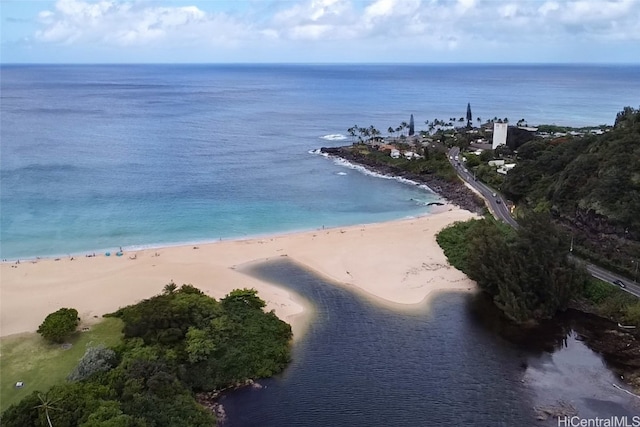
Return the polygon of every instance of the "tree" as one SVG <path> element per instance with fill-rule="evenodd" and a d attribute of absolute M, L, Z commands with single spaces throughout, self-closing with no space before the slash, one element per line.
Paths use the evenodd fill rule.
<path fill-rule="evenodd" d="M 409 124 L 409 130 L 408 134 L 409 136 L 413 136 L 415 133 L 414 117 L 413 114 L 411 114 Z"/>
<path fill-rule="evenodd" d="M 78 314 L 77 310 L 68 308 L 62 308 L 57 311 L 48 315 L 36 331 L 49 341 L 58 343 L 62 343 L 67 336 L 73 332 L 74 332 L 79 322 Z"/>
<path fill-rule="evenodd" d="M 188 361 L 191 363 L 195 363 L 202 360 L 206 360 L 212 352 L 216 351 L 216 345 L 211 336 L 204 330 L 198 329 L 194 327 L 190 327 L 186 335 L 186 345 L 185 350 L 188 356 Z"/>
<path fill-rule="evenodd" d="M 257 294 L 256 289 L 248 289 L 237 289 L 232 291 L 224 298 L 220 300 L 220 301 L 225 308 L 237 307 L 248 307 L 252 309 L 262 309 L 266 304 Z"/>
<path fill-rule="evenodd" d="M 163 291 L 164 294 L 172 294 L 176 291 L 177 287 L 177 286 L 172 280 L 171 282 L 164 286 Z"/>
<path fill-rule="evenodd" d="M 471 110 L 470 103 L 468 103 L 467 108 L 466 115 L 467 123 L 467 127 L 470 128 L 471 126 L 472 118 L 472 114 Z"/>
<path fill-rule="evenodd" d="M 409 124 L 407 122 L 403 121 L 402 123 L 401 121 L 400 127 L 401 125 L 401 130 L 407 129 L 409 126 Z M 404 135 L 404 133 L 401 134 Z"/>
<path fill-rule="evenodd" d="M 535 322 L 553 317 L 557 311 L 565 309 L 570 299 L 580 292 L 587 275 L 567 257 L 568 245 L 567 237 L 552 224 L 549 214 L 530 212 L 521 219 L 519 228 L 515 232 L 493 221 L 484 220 L 476 222 L 474 227 L 470 227 L 465 240 L 467 244 L 467 274 L 478 283 L 479 287 L 493 297 L 495 305 L 503 311 L 506 316 L 517 323 Z"/>
<path fill-rule="evenodd" d="M 390 126 L 387 131 L 388 131 L 389 134 L 392 138 L 394 133 L 395 133 L 395 129 L 394 128 Z"/>
<path fill-rule="evenodd" d="M 352 137 L 352 141 L 353 143 L 356 135 L 356 133 L 359 129 L 360 128 L 356 125 L 354 125 L 354 126 L 347 129 L 348 134 Z"/>
<path fill-rule="evenodd" d="M 96 372 L 107 371 L 114 367 L 116 364 L 116 352 L 101 345 L 99 346 L 88 348 L 78 364 L 68 377 L 68 381 L 81 381 L 88 378 Z"/>
<path fill-rule="evenodd" d="M 52 400 L 48 397 L 48 393 L 43 396 L 38 393 L 38 397 L 41 403 L 37 406 L 35 408 L 43 411 L 46 417 L 49 427 L 53 427 L 49 413 L 50 410 L 59 410 L 59 408 L 55 407 L 54 404 L 61 399 L 56 400 Z"/>

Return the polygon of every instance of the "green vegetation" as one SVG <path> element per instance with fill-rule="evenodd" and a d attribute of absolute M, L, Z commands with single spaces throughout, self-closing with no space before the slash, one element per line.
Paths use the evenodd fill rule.
<path fill-rule="evenodd" d="M 27 334 L 3 338 L 0 342 L 0 376 L 1 380 L 0 393 L 0 411 L 4 411 L 8 407 L 34 391 L 45 392 L 55 384 L 63 383 L 65 379 L 72 371 L 89 347 L 102 345 L 108 347 L 115 346 L 121 342 L 123 322 L 115 318 L 108 318 L 94 325 L 86 332 L 77 332 L 68 338 L 67 342 L 72 346 L 66 349 L 59 345 L 50 343 L 37 334 Z M 14 388 L 17 381 L 21 381 L 25 384 L 23 388 Z"/>
<path fill-rule="evenodd" d="M 457 176 L 455 171 L 447 159 L 446 154 L 446 149 L 439 144 L 434 147 L 428 148 L 422 148 L 412 147 L 407 144 L 396 144 L 399 150 L 410 150 L 421 156 L 420 158 L 407 159 L 403 156 L 396 158 L 391 158 L 389 150 L 378 150 L 376 146 L 371 146 L 364 144 L 359 144 L 351 147 L 352 152 L 359 157 L 360 161 L 366 164 L 374 166 L 380 166 L 382 165 L 390 167 L 399 174 L 408 173 L 419 175 L 423 175 L 432 174 L 447 181 L 457 181 Z"/>
<path fill-rule="evenodd" d="M 68 379 L 70 381 L 79 381 L 87 379 L 96 373 L 111 370 L 117 363 L 116 354 L 114 350 L 107 348 L 102 345 L 94 347 L 89 347 L 73 371 L 69 374 Z"/>
<path fill-rule="evenodd" d="M 123 325 L 124 339 L 120 344 L 109 343 L 113 351 L 98 347 L 76 355 L 74 362 L 77 366 L 70 377 L 74 382 L 61 381 L 73 368 L 61 372 L 53 387 L 45 394 L 34 392 L 25 396 L 20 402 L 9 407 L 2 415 L 2 426 L 45 426 L 51 424 L 55 426 L 134 426 L 138 427 L 155 426 L 212 426 L 215 422 L 215 416 L 195 401 L 194 392 L 211 391 L 242 384 L 248 379 L 270 376 L 282 370 L 290 360 L 290 341 L 292 336 L 290 326 L 277 318 L 273 312 L 263 312 L 265 304 L 254 290 L 244 289 L 234 291 L 220 301 L 210 298 L 192 286 L 184 285 L 178 289 L 174 284 L 168 284 L 162 294 L 116 311 L 108 321 Z M 3 368 L 7 364 L 3 347 Z"/>
<path fill-rule="evenodd" d="M 437 241 L 452 265 L 477 280 L 481 288 L 493 296 L 499 306 L 513 320 L 524 321 L 509 313 L 514 308 L 505 306 L 503 300 L 509 300 L 508 294 L 514 290 L 522 291 L 519 298 L 535 300 L 546 306 L 540 296 L 553 301 L 559 301 L 557 292 L 561 291 L 563 303 L 557 307 L 562 310 L 570 299 L 586 310 L 628 325 L 640 326 L 640 301 L 634 296 L 610 284 L 591 277 L 587 277 L 578 269 L 573 272 L 575 280 L 562 292 L 563 283 L 554 282 L 543 273 L 543 268 L 550 268 L 549 263 L 538 264 L 539 258 L 531 257 L 532 253 L 542 250 L 543 256 L 552 257 L 555 252 L 559 258 L 566 258 L 566 237 L 560 237 L 561 244 L 557 252 L 553 250 L 553 238 L 550 247 L 518 245 L 514 244 L 520 234 L 506 225 L 490 219 L 483 219 L 456 223 L 442 230 L 437 237 Z M 492 251 L 480 252 L 482 248 L 491 245 L 502 249 L 509 248 L 512 254 L 503 258 L 492 258 Z M 566 264 L 558 273 L 564 270 L 564 274 L 555 274 L 556 277 L 563 277 L 576 266 Z M 530 274 L 539 274 L 541 281 L 522 279 Z M 553 315 L 550 309 L 543 310 L 538 313 L 546 313 L 545 317 Z M 552 225 L 548 232 L 541 233 L 547 238 L 554 228 Z M 478 275 L 486 275 L 484 280 L 478 280 Z M 538 225 L 533 230 L 544 230 Z M 529 272 L 518 272 L 521 268 Z M 505 279 L 514 281 L 505 283 Z M 520 263 L 514 261 L 521 258 Z"/>
<path fill-rule="evenodd" d="M 590 309 L 601 316 L 616 320 L 626 325 L 632 325 L 640 327 L 640 300 L 634 296 L 606 282 L 593 278 L 591 278 L 586 285 L 581 299 L 589 304 Z"/>
<path fill-rule="evenodd" d="M 627 107 L 617 115 L 614 127 L 602 135 L 569 136 L 551 141 L 535 140 L 518 147 L 518 166 L 509 173 L 502 187 L 503 192 L 518 205 L 531 209 L 550 212 L 558 224 L 570 228 L 575 237 L 575 252 L 598 264 L 631 277 L 635 274 L 640 256 L 640 156 L 640 110 Z"/>
<path fill-rule="evenodd" d="M 553 317 L 557 311 L 565 309 L 572 298 L 581 293 L 587 278 L 586 273 L 568 259 L 567 255 L 569 244 L 567 238 L 554 227 L 547 215 L 532 212 L 523 217 L 519 229 L 513 230 L 490 219 L 476 220 L 464 223 L 457 223 L 439 233 L 437 240 L 451 263 L 477 282 L 480 288 L 492 296 L 495 303 L 510 319 L 517 323 L 529 323 Z"/>
<path fill-rule="evenodd" d="M 62 308 L 57 311 L 48 315 L 39 327 L 37 331 L 42 337 L 51 342 L 56 343 L 62 343 L 70 334 L 76 330 L 79 322 L 78 313 L 76 309 Z"/>

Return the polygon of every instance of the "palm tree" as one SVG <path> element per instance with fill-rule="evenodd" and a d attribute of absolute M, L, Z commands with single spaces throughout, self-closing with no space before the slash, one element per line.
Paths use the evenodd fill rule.
<path fill-rule="evenodd" d="M 409 125 L 406 121 L 402 121 L 404 122 L 401 122 L 401 126 L 403 130 L 409 127 Z M 404 136 L 404 133 L 403 134 Z"/>
<path fill-rule="evenodd" d="M 177 285 L 172 281 L 163 287 L 163 293 L 166 295 L 170 295 L 174 293 L 177 288 Z"/>
<path fill-rule="evenodd" d="M 354 126 L 347 129 L 347 130 L 349 134 L 352 138 L 352 142 L 354 141 L 356 134 L 356 133 L 359 129 L 360 128 L 356 125 L 354 125 Z"/>
<path fill-rule="evenodd" d="M 369 128 L 361 128 L 360 131 L 362 135 L 362 136 L 367 138 L 371 135 L 370 130 Z"/>
<path fill-rule="evenodd" d="M 394 128 L 390 126 L 387 131 L 388 131 L 389 135 L 393 138 L 393 134 L 395 133 L 395 129 Z"/>
<path fill-rule="evenodd" d="M 38 397 L 41 402 L 41 404 L 33 408 L 35 409 L 44 410 L 45 414 L 49 427 L 53 427 L 49 414 L 49 410 L 61 410 L 53 405 L 61 400 L 61 399 L 54 400 L 50 400 L 47 392 L 43 398 L 42 394 L 38 393 Z"/>
<path fill-rule="evenodd" d="M 369 127 L 370 134 L 374 142 L 375 142 L 378 140 L 378 136 L 382 133 L 379 130 L 372 125 Z"/>

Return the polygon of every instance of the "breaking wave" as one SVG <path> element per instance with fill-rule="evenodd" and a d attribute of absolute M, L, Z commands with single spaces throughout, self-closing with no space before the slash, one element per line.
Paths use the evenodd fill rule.
<path fill-rule="evenodd" d="M 329 134 L 321 137 L 320 138 L 325 140 L 334 141 L 340 141 L 345 140 L 348 138 L 344 135 L 340 134 Z"/>

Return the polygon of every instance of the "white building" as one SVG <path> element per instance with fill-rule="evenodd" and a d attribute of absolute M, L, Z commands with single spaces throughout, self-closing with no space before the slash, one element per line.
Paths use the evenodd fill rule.
<path fill-rule="evenodd" d="M 497 169 L 496 172 L 505 175 L 507 175 L 509 171 L 515 167 L 517 165 L 515 164 L 504 164 Z"/>
<path fill-rule="evenodd" d="M 498 146 L 506 144 L 507 136 L 508 123 L 502 123 L 494 122 L 494 129 L 493 134 L 492 149 L 496 149 Z"/>
<path fill-rule="evenodd" d="M 390 155 L 391 157 L 396 159 L 400 157 L 400 151 L 396 149 L 392 149 L 390 153 Z"/>

